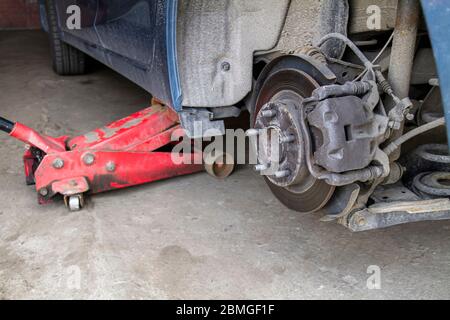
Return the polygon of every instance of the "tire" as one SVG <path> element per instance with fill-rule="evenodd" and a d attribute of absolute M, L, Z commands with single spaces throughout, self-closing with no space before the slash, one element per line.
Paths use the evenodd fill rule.
<path fill-rule="evenodd" d="M 49 37 L 54 71 L 59 75 L 80 75 L 85 73 L 86 69 L 86 55 L 77 49 L 65 43 L 61 39 L 61 33 L 58 25 L 58 21 L 55 3 L 55 0 L 45 0 L 46 10 L 49 32 Z"/>

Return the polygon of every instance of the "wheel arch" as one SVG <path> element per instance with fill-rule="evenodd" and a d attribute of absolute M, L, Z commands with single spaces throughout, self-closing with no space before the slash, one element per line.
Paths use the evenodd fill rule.
<path fill-rule="evenodd" d="M 327 65 L 320 61 L 316 57 L 312 57 L 305 54 L 300 53 L 298 54 L 292 54 L 286 55 L 280 54 L 268 62 L 259 75 L 258 78 L 254 84 L 250 100 L 246 105 L 251 116 L 251 122 L 253 122 L 255 105 L 260 91 L 265 81 L 270 74 L 284 68 L 296 67 L 310 75 L 321 85 L 334 84 L 338 78 L 336 76 Z"/>

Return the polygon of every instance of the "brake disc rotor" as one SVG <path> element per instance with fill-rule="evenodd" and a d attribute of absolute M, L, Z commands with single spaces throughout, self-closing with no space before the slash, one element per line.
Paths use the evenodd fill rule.
<path fill-rule="evenodd" d="M 304 146 L 304 139 L 299 122 L 298 110 L 303 99 L 310 96 L 313 90 L 319 86 L 309 75 L 297 69 L 284 69 L 271 74 L 265 81 L 260 91 L 256 101 L 253 127 L 266 132 L 264 138 L 268 140 L 261 144 L 258 153 L 258 159 L 264 169 L 270 163 L 279 161 L 276 170 L 262 171 L 271 190 L 280 201 L 289 208 L 304 213 L 316 212 L 327 204 L 334 192 L 335 187 L 327 184 L 323 181 L 315 179 L 307 169 Z M 274 143 L 278 143 L 277 154 L 273 155 L 270 148 Z M 277 142 L 273 139 L 275 135 Z"/>

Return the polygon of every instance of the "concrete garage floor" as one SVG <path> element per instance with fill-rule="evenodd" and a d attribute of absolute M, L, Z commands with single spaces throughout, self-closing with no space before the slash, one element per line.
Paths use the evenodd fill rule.
<path fill-rule="evenodd" d="M 337 224 L 319 222 L 315 215 L 300 215 L 285 208 L 271 195 L 263 180 L 249 169 L 241 169 L 224 182 L 217 181 L 202 173 L 95 196 L 84 211 L 70 214 L 60 202 L 47 206 L 38 206 L 34 189 L 24 184 L 21 160 L 23 145 L 0 133 L 0 299 L 50 298 L 151 299 L 179 298 L 184 299 L 230 299 L 274 299 L 346 298 L 357 299 L 450 298 L 450 222 L 428 222 L 399 226 L 383 230 L 353 234 Z M 49 52 L 45 33 L 21 32 L 0 32 L 0 115 L 31 125 L 48 134 L 58 135 L 82 133 L 147 106 L 150 96 L 125 79 L 106 68 L 99 67 L 90 75 L 78 77 L 57 77 L 49 67 Z M 366 288 L 367 269 L 371 264 L 381 267 L 381 290 L 370 290 Z"/>

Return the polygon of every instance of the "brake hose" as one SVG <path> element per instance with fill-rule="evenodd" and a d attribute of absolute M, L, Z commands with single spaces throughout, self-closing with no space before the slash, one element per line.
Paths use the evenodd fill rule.
<path fill-rule="evenodd" d="M 445 125 L 445 118 L 443 117 L 426 124 L 416 128 L 408 132 L 392 142 L 386 147 L 385 147 L 383 151 L 388 155 L 389 155 L 404 143 L 414 137 L 418 135 L 438 127 L 441 126 Z"/>
<path fill-rule="evenodd" d="M 361 61 L 367 69 L 372 70 L 373 70 L 373 64 L 368 59 L 360 50 L 349 38 L 342 34 L 338 33 L 330 33 L 325 36 L 319 40 L 318 44 L 317 42 L 317 47 L 321 47 L 325 42 L 331 39 L 338 39 L 344 42 L 355 54 Z"/>

